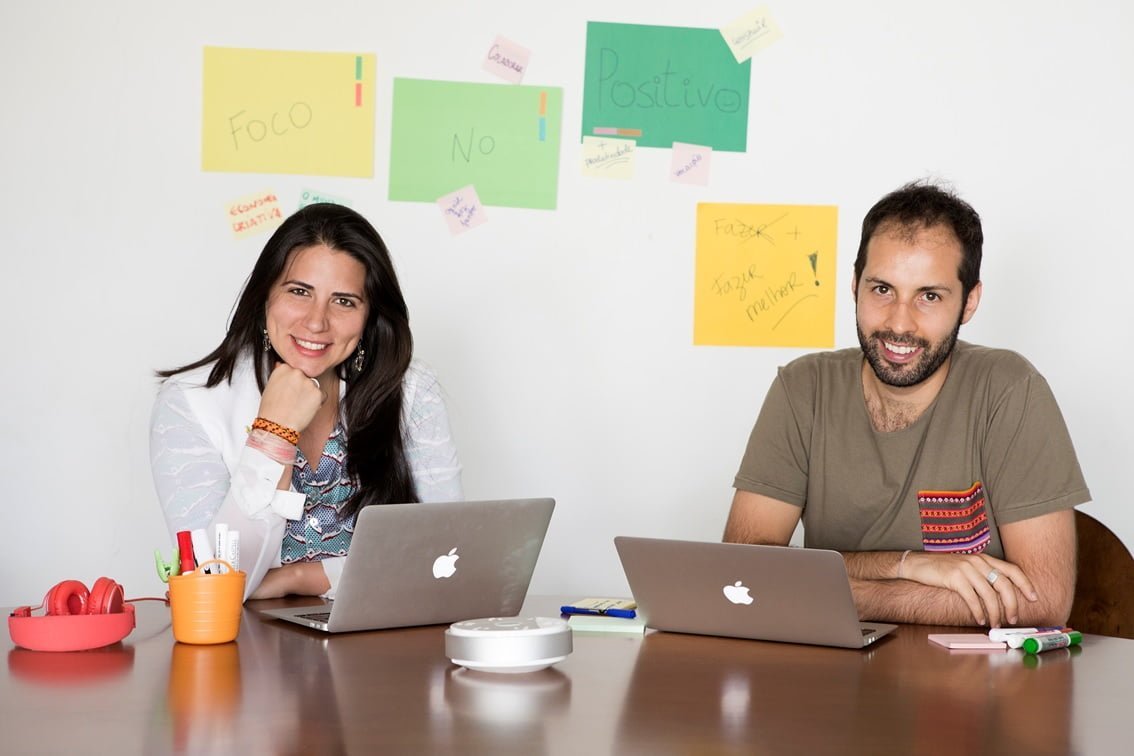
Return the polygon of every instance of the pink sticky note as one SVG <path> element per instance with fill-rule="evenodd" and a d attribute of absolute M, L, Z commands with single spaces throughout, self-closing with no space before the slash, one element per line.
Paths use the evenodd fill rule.
<path fill-rule="evenodd" d="M 442 212 L 451 233 L 457 235 L 484 223 L 487 219 L 483 208 L 473 185 L 470 185 L 437 199 L 437 203 Z"/>
<path fill-rule="evenodd" d="M 520 83 L 526 71 L 531 52 L 525 48 L 501 36 L 497 36 L 482 62 L 482 69 L 513 83 Z"/>
<path fill-rule="evenodd" d="M 711 147 L 675 142 L 672 147 L 670 178 L 674 182 L 704 186 L 708 185 L 710 171 Z"/>

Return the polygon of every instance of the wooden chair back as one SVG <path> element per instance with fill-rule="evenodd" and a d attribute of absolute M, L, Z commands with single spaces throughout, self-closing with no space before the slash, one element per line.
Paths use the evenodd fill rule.
<path fill-rule="evenodd" d="M 1075 516 L 1078 549 L 1076 590 L 1068 624 L 1075 629 L 1087 633 L 1134 639 L 1134 558 L 1120 539 L 1105 525 L 1089 515 L 1077 510 Z"/>

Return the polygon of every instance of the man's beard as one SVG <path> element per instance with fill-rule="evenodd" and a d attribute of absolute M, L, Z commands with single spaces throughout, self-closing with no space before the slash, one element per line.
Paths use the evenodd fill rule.
<path fill-rule="evenodd" d="M 856 322 L 856 329 L 862 350 L 875 375 L 886 385 L 897 387 L 909 387 L 923 382 L 935 373 L 947 360 L 955 347 L 962 319 L 958 318 L 958 322 L 951 333 L 935 345 L 931 345 L 926 339 L 899 336 L 891 331 L 876 331 L 868 339 Z M 885 359 L 881 341 L 906 346 L 914 346 L 922 349 L 921 355 L 916 362 L 895 367 Z"/>

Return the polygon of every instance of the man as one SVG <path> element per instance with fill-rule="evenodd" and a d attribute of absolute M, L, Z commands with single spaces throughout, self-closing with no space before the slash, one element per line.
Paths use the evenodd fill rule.
<path fill-rule="evenodd" d="M 865 216 L 852 285 L 860 348 L 807 355 L 780 369 L 756 422 L 734 484 L 737 488 L 723 538 L 732 542 L 787 544 L 802 516 L 806 546 L 842 551 L 861 619 L 959 625 L 1060 625 L 1067 620 L 1073 598 L 1076 559 L 1073 507 L 1090 500 L 1066 426 L 1046 381 L 1019 354 L 957 342 L 960 326 L 972 319 L 981 299 L 980 267 L 983 237 L 979 216 L 967 203 L 937 186 L 914 182 L 884 197 Z"/>

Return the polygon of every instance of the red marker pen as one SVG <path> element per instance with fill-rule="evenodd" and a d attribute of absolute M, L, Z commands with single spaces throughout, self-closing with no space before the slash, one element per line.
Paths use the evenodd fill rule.
<path fill-rule="evenodd" d="M 184 575 L 193 571 L 196 567 L 191 536 L 190 531 L 180 531 L 176 533 L 180 558 L 180 574 Z"/>

